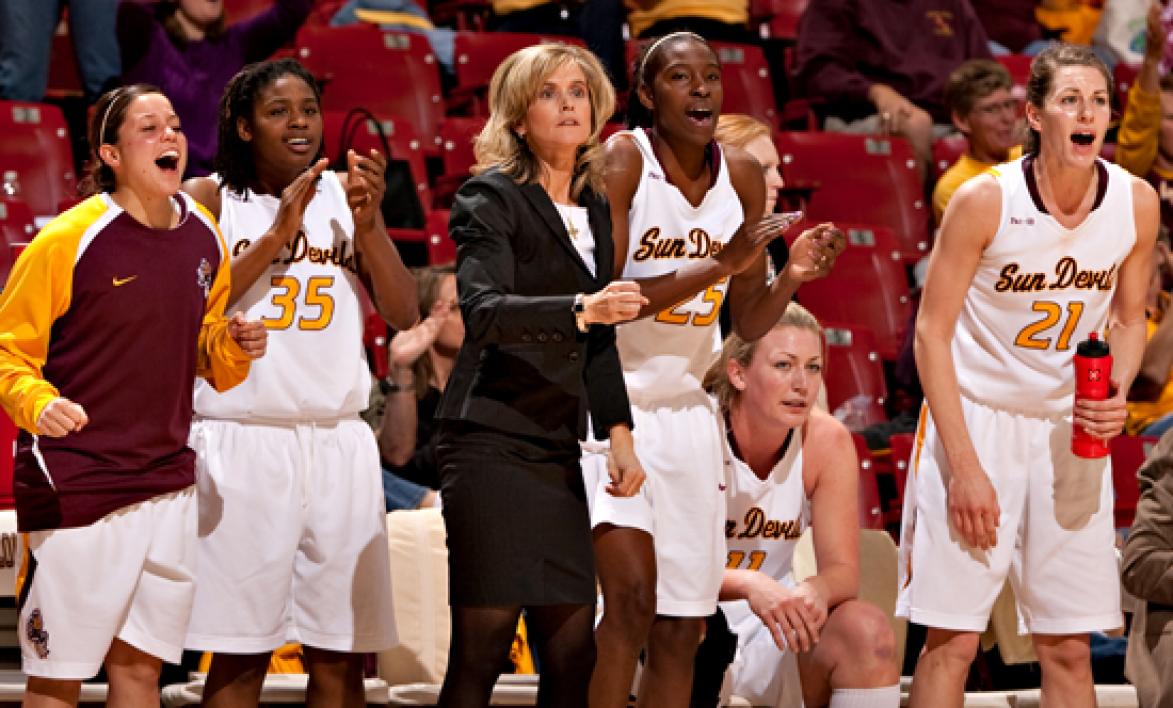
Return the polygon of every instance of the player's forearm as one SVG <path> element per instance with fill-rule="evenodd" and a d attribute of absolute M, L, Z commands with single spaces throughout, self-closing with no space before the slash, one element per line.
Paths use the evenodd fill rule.
<path fill-rule="evenodd" d="M 733 325 L 738 335 L 748 341 L 755 340 L 767 334 L 781 318 L 799 287 L 800 283 L 780 273 L 767 288 L 760 288 L 748 295 L 740 296 L 742 290 L 733 288 L 739 279 L 750 277 L 765 279 L 765 273 L 758 273 L 752 268 L 747 271 L 734 277 L 730 290 Z"/>
<path fill-rule="evenodd" d="M 388 236 L 383 224 L 381 216 L 377 216 L 374 225 L 365 229 L 357 230 L 355 235 L 356 251 L 361 255 L 360 265 L 371 286 L 371 298 L 379 314 L 394 328 L 401 331 L 412 327 L 418 320 L 417 290 L 414 278 L 403 262 L 397 249 Z"/>
<path fill-rule="evenodd" d="M 1122 391 L 1128 391 L 1140 369 L 1144 355 L 1146 342 L 1146 322 L 1142 319 L 1136 319 L 1128 322 L 1113 322 L 1110 328 L 1109 335 L 1113 358 L 1112 378 Z"/>
<path fill-rule="evenodd" d="M 748 600 L 754 583 L 759 580 L 762 575 L 760 571 L 744 569 L 725 569 L 723 575 L 721 587 L 719 593 L 719 601 Z"/>
<path fill-rule="evenodd" d="M 688 300 L 729 274 L 728 269 L 720 262 L 712 257 L 690 262 L 677 270 L 655 277 L 635 280 L 640 286 L 640 291 L 648 300 L 648 304 L 641 308 L 638 317 L 641 318 L 658 313 Z"/>
<path fill-rule="evenodd" d="M 960 401 L 960 391 L 948 338 L 923 328 L 923 322 L 918 322 L 915 343 L 915 351 L 917 366 L 925 396 L 938 436 L 941 440 L 951 468 L 954 472 L 964 474 L 975 468 L 978 460 L 976 451 L 967 431 Z"/>
<path fill-rule="evenodd" d="M 831 607 L 848 600 L 857 598 L 859 591 L 859 573 L 857 565 L 842 563 L 819 569 L 819 572 L 803 581 L 815 589 L 826 602 L 827 606 Z"/>
<path fill-rule="evenodd" d="M 387 464 L 398 467 L 405 465 L 414 453 L 418 427 L 418 416 L 415 392 L 411 370 L 392 371 L 392 377 L 398 389 L 388 393 L 385 399 L 384 415 L 380 424 L 378 440 L 381 457 Z"/>

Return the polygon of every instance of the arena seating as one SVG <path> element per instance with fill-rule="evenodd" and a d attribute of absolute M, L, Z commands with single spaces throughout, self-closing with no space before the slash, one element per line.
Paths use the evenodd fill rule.
<path fill-rule="evenodd" d="M 60 109 L 50 104 L 0 101 L 0 176 L 15 171 L 20 189 L 19 197 L 26 201 L 36 217 L 48 217 L 56 214 L 59 200 L 76 195 L 77 181 L 69 135 L 64 117 Z"/>
<path fill-rule="evenodd" d="M 887 360 L 895 360 L 911 315 L 909 287 L 904 268 L 900 263 L 872 248 L 850 245 L 838 258 L 829 276 L 803 284 L 797 298 L 821 320 L 851 324 L 872 328 L 881 358 Z"/>
<path fill-rule="evenodd" d="M 323 109 L 345 112 L 355 107 L 362 107 L 381 117 L 396 116 L 411 124 L 416 134 L 430 141 L 424 145 L 425 153 L 438 154 L 438 128 L 445 115 L 437 62 L 425 37 L 407 32 L 383 31 L 372 25 L 355 25 L 342 27 L 304 27 L 298 34 L 296 55 L 323 84 Z"/>
<path fill-rule="evenodd" d="M 883 369 L 873 333 L 867 327 L 856 324 L 847 324 L 829 320 L 823 322 L 827 351 L 825 379 L 829 409 L 834 412 L 846 405 L 852 408 L 854 421 L 862 425 L 871 425 L 886 420 L 884 404 L 887 393 Z"/>
<path fill-rule="evenodd" d="M 866 136 L 840 133 L 783 131 L 776 134 L 775 141 L 781 158 L 783 178 L 787 180 L 818 184 L 806 206 L 806 219 L 874 224 L 892 229 L 901 243 L 901 257 L 911 264 L 928 251 L 930 211 L 925 203 L 924 192 L 910 144 L 902 138 Z"/>
<path fill-rule="evenodd" d="M 497 32 L 458 32 L 455 37 L 455 69 L 456 85 L 448 95 L 448 109 L 450 113 L 483 116 L 488 115 L 487 92 L 492 75 L 503 60 L 516 51 L 525 47 L 547 42 L 562 42 L 585 47 L 581 39 L 563 36 Z"/>
<path fill-rule="evenodd" d="M 1117 528 L 1126 529 L 1131 527 L 1139 499 L 1139 487 L 1136 473 L 1159 438 L 1142 436 L 1120 435 L 1109 442 L 1113 474 L 1115 524 Z"/>
<path fill-rule="evenodd" d="M 780 39 L 793 42 L 797 40 L 799 23 L 803 12 L 812 0 L 750 0 L 750 20 L 751 26 L 758 25 L 764 37 Z"/>

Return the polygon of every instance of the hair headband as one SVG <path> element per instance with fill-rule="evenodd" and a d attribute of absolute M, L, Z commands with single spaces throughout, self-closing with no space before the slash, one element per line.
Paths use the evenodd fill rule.
<path fill-rule="evenodd" d="M 100 125 L 99 132 L 97 137 L 98 145 L 94 146 L 95 152 L 101 144 L 105 144 L 104 137 L 108 119 L 113 108 L 116 103 L 125 92 L 125 87 L 119 87 L 111 98 L 103 115 Z"/>
<path fill-rule="evenodd" d="M 695 39 L 708 46 L 707 41 L 699 35 L 690 31 L 676 31 L 663 36 L 655 40 L 644 54 L 640 63 L 637 68 L 636 77 L 638 82 L 643 82 L 643 71 L 646 64 L 660 45 L 669 40 L 685 37 L 690 37 Z"/>

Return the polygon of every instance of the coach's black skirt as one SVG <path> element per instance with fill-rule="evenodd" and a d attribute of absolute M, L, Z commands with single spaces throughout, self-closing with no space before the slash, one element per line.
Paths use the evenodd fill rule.
<path fill-rule="evenodd" d="M 466 422 L 443 422 L 438 434 L 437 453 L 449 558 L 450 603 L 454 606 L 589 604 L 595 601 L 596 589 L 589 517 L 576 440 L 563 443 L 517 436 Z"/>

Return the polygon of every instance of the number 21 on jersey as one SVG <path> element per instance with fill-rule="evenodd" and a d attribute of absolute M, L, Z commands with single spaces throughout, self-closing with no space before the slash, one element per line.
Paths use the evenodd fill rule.
<path fill-rule="evenodd" d="M 1084 303 L 1079 301 L 1068 301 L 1065 308 L 1058 303 L 1050 301 L 1037 301 L 1032 304 L 1032 310 L 1041 314 L 1041 318 L 1024 327 L 1015 338 L 1015 345 L 1026 348 L 1042 350 L 1050 348 L 1053 344 L 1057 351 L 1069 350 L 1072 337 L 1084 308 Z"/>

